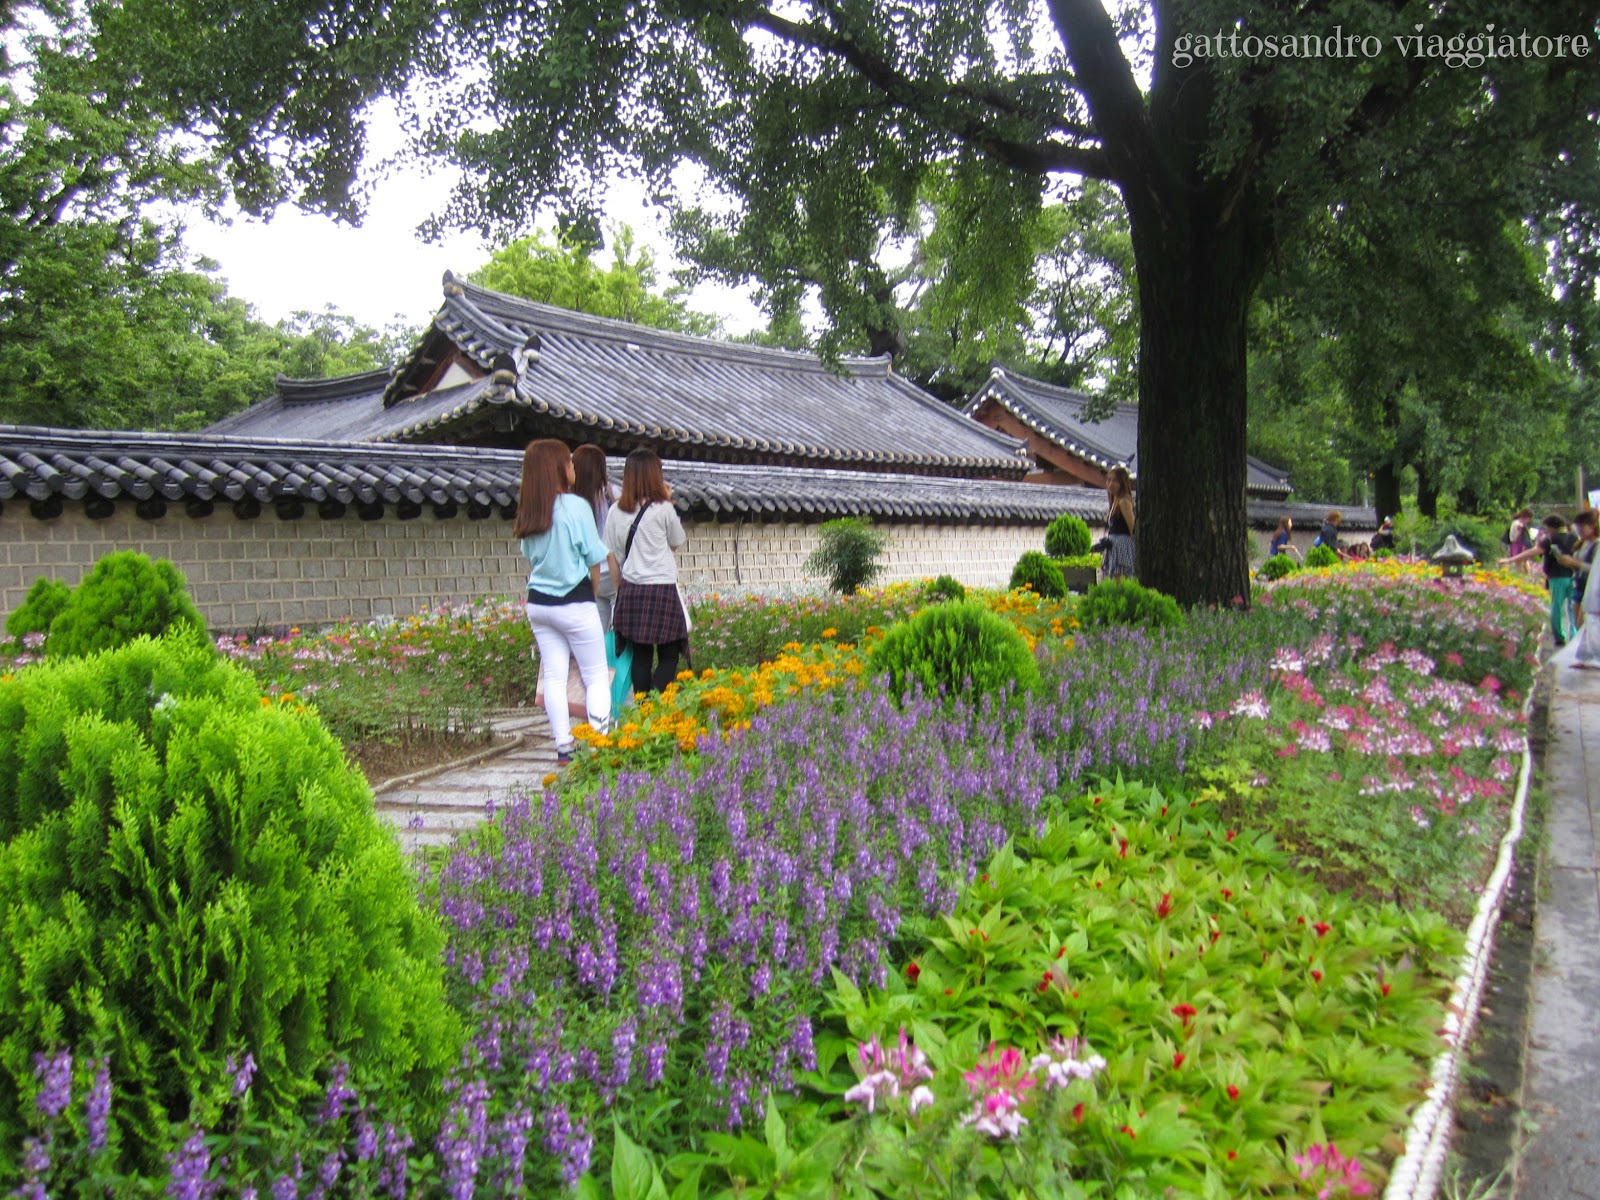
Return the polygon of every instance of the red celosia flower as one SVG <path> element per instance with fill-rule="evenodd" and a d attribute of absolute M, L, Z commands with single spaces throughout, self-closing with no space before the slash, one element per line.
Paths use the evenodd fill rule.
<path fill-rule="evenodd" d="M 1305 916 L 1301 915 L 1297 917 L 1297 924 L 1303 925 L 1306 924 Z"/>
<path fill-rule="evenodd" d="M 1197 1015 L 1198 1010 L 1194 1007 L 1186 1003 L 1182 1003 L 1173 1006 L 1171 1010 L 1174 1015 L 1179 1017 L 1183 1024 L 1187 1025 L 1190 1020 Z"/>
<path fill-rule="evenodd" d="M 1237 1101 L 1240 1096 L 1240 1091 L 1238 1087 L 1230 1084 L 1226 1089 L 1228 1096 L 1231 1101 Z"/>
<path fill-rule="evenodd" d="M 1065 956 L 1065 947 L 1063 946 L 1058 949 L 1056 957 L 1058 960 Z"/>
<path fill-rule="evenodd" d="M 1130 1125 L 1123 1124 L 1118 1131 L 1124 1133 L 1132 1139 L 1136 1139 L 1137 1135 Z"/>
<path fill-rule="evenodd" d="M 1222 897 L 1225 901 L 1231 899 L 1233 894 L 1231 889 L 1225 887 L 1220 890 Z"/>
<path fill-rule="evenodd" d="M 1319 985 L 1323 978 L 1323 974 L 1320 970 L 1312 969 L 1311 974 L 1314 981 Z"/>
<path fill-rule="evenodd" d="M 1180 1052 L 1173 1055 L 1173 1069 L 1180 1069 L 1186 1059 L 1186 1055 Z"/>
<path fill-rule="evenodd" d="M 904 973 L 909 983 L 914 986 L 918 981 L 921 971 L 919 964 L 913 960 L 905 968 Z"/>
<path fill-rule="evenodd" d="M 1161 900 L 1156 907 L 1156 914 L 1159 918 L 1164 919 L 1170 914 L 1172 906 L 1170 894 L 1163 894 Z"/>
<path fill-rule="evenodd" d="M 1381 985 L 1381 991 L 1383 996 L 1386 997 L 1390 994 L 1391 985 L 1386 982 Z"/>
<path fill-rule="evenodd" d="M 1227 1159 L 1231 1161 L 1237 1158 L 1237 1150 L 1229 1150 L 1226 1155 Z"/>
<path fill-rule="evenodd" d="M 1210 935 L 1211 941 L 1214 943 L 1221 937 L 1221 930 L 1213 930 Z"/>
<path fill-rule="evenodd" d="M 1081 1124 L 1084 1118 L 1085 1110 L 1085 1103 L 1079 1102 L 1074 1107 L 1071 1112 L 1072 1117 L 1075 1122 Z"/>
<path fill-rule="evenodd" d="M 1331 924 L 1324 922 L 1318 922 L 1313 927 L 1316 933 L 1319 938 L 1325 937 L 1332 927 Z"/>
<path fill-rule="evenodd" d="M 1229 842 L 1233 841 L 1237 837 L 1237 832 L 1233 830 L 1229 830 L 1226 834 L 1226 841 Z"/>

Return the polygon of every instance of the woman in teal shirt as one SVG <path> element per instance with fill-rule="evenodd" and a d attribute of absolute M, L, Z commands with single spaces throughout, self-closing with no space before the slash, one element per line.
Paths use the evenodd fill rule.
<path fill-rule="evenodd" d="M 592 506 L 571 492 L 575 476 L 571 454 L 566 444 L 550 438 L 532 441 L 525 450 L 514 533 L 529 564 L 526 612 L 539 652 L 544 680 L 544 702 L 561 766 L 570 762 L 575 745 L 567 703 L 567 687 L 571 660 L 575 659 L 584 685 L 588 722 L 599 732 L 608 729 L 611 712 L 610 689 L 604 638 L 596 601 L 599 567 L 608 554 L 596 528 Z"/>

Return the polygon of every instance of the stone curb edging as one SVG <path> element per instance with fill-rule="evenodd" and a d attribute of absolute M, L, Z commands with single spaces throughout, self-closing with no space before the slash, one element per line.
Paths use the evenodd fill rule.
<path fill-rule="evenodd" d="M 1417 1110 L 1407 1134 L 1405 1150 L 1393 1166 L 1383 1200 L 1434 1200 L 1454 1124 L 1454 1094 L 1459 1078 L 1462 1057 L 1476 1020 L 1493 955 L 1494 934 L 1510 881 L 1515 849 L 1521 839 L 1532 768 L 1531 746 L 1524 746 L 1517 790 L 1508 828 L 1501 841 L 1495 865 L 1468 929 L 1462 970 L 1452 989 L 1442 1035 L 1447 1047 L 1434 1061 L 1427 1096 Z M 1533 688 L 1523 705 L 1524 717 L 1531 715 Z"/>
<path fill-rule="evenodd" d="M 388 779 L 372 786 L 374 800 L 393 790 L 418 782 L 428 780 L 457 769 L 475 765 L 488 759 L 506 754 L 524 746 L 529 741 L 529 734 L 525 731 L 516 734 L 503 745 L 492 745 L 461 758 Z"/>

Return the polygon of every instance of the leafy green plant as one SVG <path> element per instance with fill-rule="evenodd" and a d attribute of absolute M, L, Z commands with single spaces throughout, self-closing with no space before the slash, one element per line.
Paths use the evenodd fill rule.
<path fill-rule="evenodd" d="M 1029 588 L 1040 596 L 1050 598 L 1060 598 L 1065 594 L 1066 588 L 1060 567 L 1044 554 L 1037 551 L 1027 551 L 1020 557 L 1013 570 L 1008 584 L 1011 589 Z"/>
<path fill-rule="evenodd" d="M 890 538 L 887 532 L 874 528 L 862 518 L 846 517 L 826 522 L 819 528 L 819 544 L 805 562 L 804 568 L 807 572 L 824 576 L 831 590 L 847 596 L 875 581 L 883 570 L 878 558 L 887 547 Z"/>
<path fill-rule="evenodd" d="M 1038 686 L 1040 671 L 1026 641 L 1013 625 L 975 602 L 936 605 L 889 629 L 871 652 L 868 665 L 874 674 L 888 674 L 892 691 L 902 698 L 915 682 L 931 693 L 991 695 L 1013 686 L 1024 692 Z"/>
<path fill-rule="evenodd" d="M 930 603 L 945 601 L 960 601 L 966 599 L 967 591 L 964 585 L 950 575 L 941 575 L 926 584 L 923 589 L 923 598 Z"/>
<path fill-rule="evenodd" d="M 117 551 L 102 557 L 72 592 L 66 604 L 51 623 L 45 646 L 47 656 L 54 658 L 86 655 L 122 645 L 142 635 L 157 636 L 172 628 L 185 627 L 203 639 L 206 625 L 189 597 L 183 576 L 168 559 L 151 560 L 147 555 L 131 551 Z"/>
<path fill-rule="evenodd" d="M 1090 588 L 1079 604 L 1078 618 L 1084 627 L 1107 626 L 1140 626 L 1157 629 L 1181 626 L 1184 622 L 1182 611 L 1173 598 L 1130 579 L 1113 579 L 1100 582 Z"/>
<path fill-rule="evenodd" d="M 1272 556 L 1265 561 L 1259 571 L 1260 575 L 1267 580 L 1274 581 L 1281 579 L 1297 570 L 1298 566 L 1292 555 L 1286 553 Z"/>
<path fill-rule="evenodd" d="M 1053 560 L 1057 566 L 1063 570 L 1072 569 L 1096 569 L 1100 567 L 1103 558 L 1099 555 L 1092 553 L 1081 554 L 1057 558 Z"/>
<path fill-rule="evenodd" d="M 1338 554 L 1331 546 L 1312 546 L 1306 553 L 1304 564 L 1307 570 L 1328 568 L 1338 566 L 1341 561 Z"/>
<path fill-rule="evenodd" d="M 0 924 L 7 932 L 0 954 L 0 1161 L 19 1150 L 35 1089 L 33 1052 L 58 1046 L 95 1047 L 109 1056 L 112 1082 L 121 1098 L 115 1136 L 128 1162 L 148 1167 L 161 1161 L 170 1124 L 225 1084 L 227 1058 L 249 1054 L 256 1065 L 255 1104 L 268 1113 L 285 1113 L 319 1090 L 318 1077 L 339 1054 L 367 1081 L 429 1080 L 451 1064 L 459 1047 L 459 1021 L 444 1002 L 440 927 L 419 905 L 413 880 L 393 834 L 377 820 L 366 784 L 316 718 L 295 703 L 265 701 L 246 674 L 221 660 L 209 646 L 176 634 L 158 641 L 145 638 L 93 657 L 48 660 L 0 685 Z"/>
<path fill-rule="evenodd" d="M 1210 1179 L 1234 1197 L 1294 1194 L 1299 1170 L 1286 1150 L 1333 1142 L 1347 1156 L 1377 1159 L 1425 1080 L 1462 936 L 1437 915 L 1353 900 L 1296 875 L 1270 838 L 1227 826 L 1207 800 L 1130 783 L 1106 781 L 1071 801 L 1041 830 L 996 853 L 948 915 L 925 918 L 907 931 L 906 956 L 882 987 L 863 992 L 837 973 L 829 1022 L 817 1039 L 819 1091 L 843 1100 L 790 1128 L 787 1145 L 802 1156 L 817 1142 L 853 1149 L 866 1195 L 910 1195 L 930 1162 L 965 1195 L 1014 1195 L 985 1169 L 984 1150 L 999 1146 L 1017 1168 L 1046 1157 L 1068 1195 L 1080 1194 L 1073 1181 L 1114 1179 L 1144 1195 L 1203 1194 Z M 894 1048 L 902 1029 L 926 1093 L 919 1112 L 899 1096 L 869 1112 L 859 1064 L 874 1047 Z M 999 1109 L 1026 1116 L 1013 1134 L 984 1136 L 972 1117 Z M 1017 1051 L 1007 1070 L 996 1071 L 998 1053 Z M 1070 1053 L 1071 1070 L 1051 1072 Z M 890 1048 L 888 1070 L 901 1070 Z"/>
<path fill-rule="evenodd" d="M 1053 559 L 1069 558 L 1087 554 L 1092 541 L 1089 527 L 1081 518 L 1069 513 L 1064 513 L 1053 520 L 1046 531 L 1045 544 L 1046 553 Z"/>
<path fill-rule="evenodd" d="M 63 582 L 52 577 L 40 577 L 35 581 L 21 605 L 8 615 L 5 628 L 8 635 L 19 639 L 29 634 L 47 633 L 55 617 L 66 607 L 71 595 L 71 588 Z"/>

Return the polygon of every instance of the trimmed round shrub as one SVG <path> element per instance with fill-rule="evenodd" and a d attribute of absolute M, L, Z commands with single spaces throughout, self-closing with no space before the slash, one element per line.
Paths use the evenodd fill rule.
<path fill-rule="evenodd" d="M 1319 569 L 1337 566 L 1341 561 L 1337 553 L 1330 546 L 1312 546 L 1305 555 L 1305 568 L 1310 569 Z"/>
<path fill-rule="evenodd" d="M 419 904 L 415 881 L 394 835 L 377 819 L 368 786 L 315 716 L 292 702 L 266 703 L 248 675 L 190 635 L 179 634 L 85 657 L 43 662 L 0 685 L 0 1013 L 0 1175 L 15 1167 L 37 1091 L 33 1055 L 61 1048 L 109 1056 L 114 1146 L 123 1169 L 160 1170 L 173 1123 L 227 1101 L 227 1058 L 251 1055 L 257 1066 L 251 1104 L 267 1120 L 282 1117 L 322 1090 L 324 1073 L 340 1058 L 369 1089 L 431 1084 L 456 1060 L 461 1044 L 460 1020 L 445 1003 L 441 927 Z"/>
<path fill-rule="evenodd" d="M 1014 685 L 1020 693 L 1039 686 L 1040 670 L 1025 638 L 1013 625 L 978 603 L 967 602 L 939 604 L 891 627 L 871 653 L 869 663 L 873 674 L 887 674 L 894 694 L 902 699 L 915 681 L 931 694 L 943 693 L 948 696 L 997 694 Z"/>
<path fill-rule="evenodd" d="M 71 595 L 71 588 L 63 582 L 54 578 L 40 577 L 35 581 L 21 605 L 8 615 L 5 628 L 8 635 L 15 638 L 37 633 L 47 633 L 56 616 L 66 607 Z"/>
<path fill-rule="evenodd" d="M 1140 626 L 1152 629 L 1183 626 L 1183 614 L 1174 598 L 1129 579 L 1114 579 L 1100 582 L 1088 589 L 1078 606 L 1077 617 L 1084 627 L 1111 626 Z"/>
<path fill-rule="evenodd" d="M 187 593 L 184 577 L 168 559 L 151 560 L 147 555 L 131 551 L 118 551 L 102 557 L 71 594 L 65 606 L 50 624 L 44 651 L 48 657 L 81 656 L 120 646 L 140 636 L 159 636 L 171 628 L 185 626 L 204 636 L 206 625 Z"/>
<path fill-rule="evenodd" d="M 1012 591 L 1026 586 L 1042 597 L 1059 598 L 1065 594 L 1066 587 L 1061 569 L 1046 554 L 1036 551 L 1028 551 L 1023 554 L 1015 566 L 1010 578 L 1009 586 Z"/>
<path fill-rule="evenodd" d="M 846 517 L 826 522 L 819 528 L 819 543 L 803 565 L 806 572 L 823 576 L 832 592 L 849 595 L 872 583 L 881 574 L 883 567 L 877 560 L 889 543 L 889 533 L 874 528 L 863 519 L 856 517 Z"/>
<path fill-rule="evenodd" d="M 967 594 L 965 586 L 953 577 L 946 574 L 929 581 L 923 589 L 923 598 L 926 602 L 933 603 L 964 600 Z"/>
<path fill-rule="evenodd" d="M 1275 581 L 1281 579 L 1297 570 L 1299 566 L 1290 554 L 1285 553 L 1269 557 L 1260 568 L 1260 575 L 1268 580 Z"/>
<path fill-rule="evenodd" d="M 1045 544 L 1046 553 L 1053 559 L 1070 558 L 1088 553 L 1092 541 L 1089 526 L 1080 518 L 1070 513 L 1060 515 L 1052 521 L 1046 531 Z"/>

